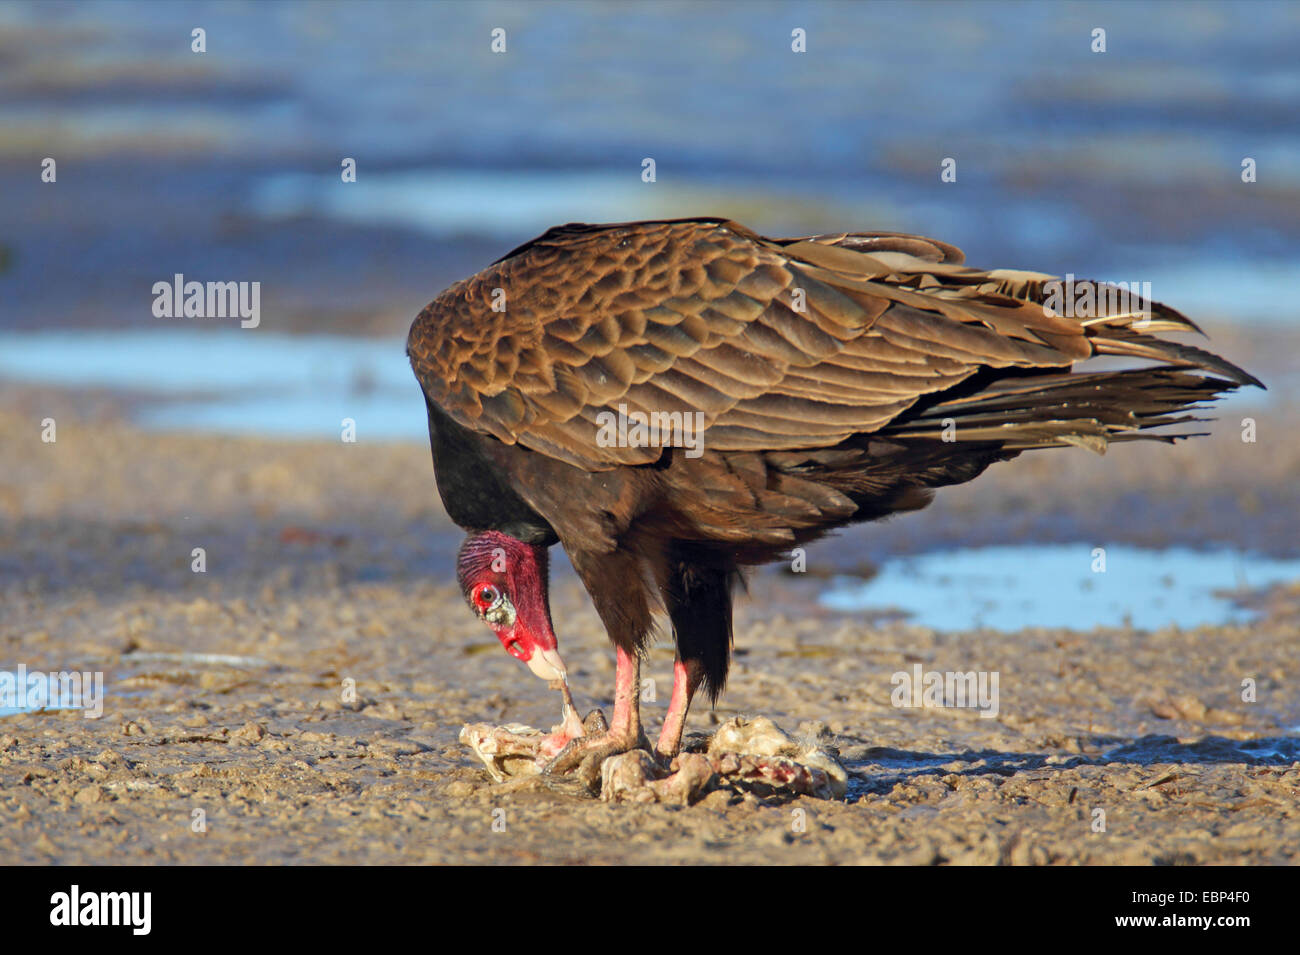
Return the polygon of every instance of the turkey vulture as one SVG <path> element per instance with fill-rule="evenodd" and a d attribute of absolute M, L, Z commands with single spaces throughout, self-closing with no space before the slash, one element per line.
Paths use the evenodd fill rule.
<path fill-rule="evenodd" d="M 732 644 L 732 596 L 744 568 L 772 561 L 837 527 L 924 507 L 938 487 L 961 483 L 1028 449 L 1076 445 L 1102 452 L 1111 441 L 1184 437 L 1153 429 L 1199 420 L 1187 412 L 1256 378 L 1208 351 L 1156 337 L 1156 333 L 1200 330 L 1180 313 L 1158 303 L 1121 297 L 1116 287 L 1087 282 L 1064 286 L 1047 274 L 968 268 L 959 249 L 943 242 L 899 233 L 842 233 L 772 240 L 724 218 L 556 226 L 443 293 L 417 316 L 406 349 L 426 399 L 436 482 L 448 515 L 469 534 L 459 552 L 457 576 L 467 600 L 511 654 L 565 691 L 566 717 L 549 770 L 558 773 L 645 744 L 638 707 L 639 662 L 653 631 L 652 612 L 667 612 L 676 645 L 673 691 L 656 750 L 665 759 L 678 752 L 688 706 L 700 687 L 715 702 L 726 681 Z M 609 727 L 585 734 L 573 715 L 548 604 L 548 547 L 562 543 L 617 651 L 615 706 Z M 1093 355 L 1141 359 L 1141 368 L 1074 370 Z"/>

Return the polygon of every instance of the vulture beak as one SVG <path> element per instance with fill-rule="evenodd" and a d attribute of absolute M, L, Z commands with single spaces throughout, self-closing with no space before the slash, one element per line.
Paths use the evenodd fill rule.
<path fill-rule="evenodd" d="M 565 664 L 557 648 L 547 649 L 535 648 L 530 656 L 526 661 L 531 671 L 537 676 L 548 681 L 560 680 L 567 682 L 567 672 Z"/>
<path fill-rule="evenodd" d="M 567 668 L 558 650 L 558 644 L 549 620 L 549 613 L 544 609 L 531 608 L 520 614 L 505 596 L 501 595 L 498 601 L 485 613 L 485 618 L 497 633 L 498 638 L 509 654 L 525 663 L 535 675 L 545 680 L 567 682 Z"/>

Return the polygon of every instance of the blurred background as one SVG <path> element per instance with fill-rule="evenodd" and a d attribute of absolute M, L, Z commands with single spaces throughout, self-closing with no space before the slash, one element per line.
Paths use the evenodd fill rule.
<path fill-rule="evenodd" d="M 1214 589 L 1300 577 L 1300 565 L 1248 565 L 1242 555 L 1300 556 L 1300 531 L 1294 526 L 1299 307 L 1294 296 L 1300 244 L 1300 4 L 1256 3 L 10 3 L 0 6 L 0 397 L 14 410 L 14 442 L 56 405 L 150 433 L 318 439 L 339 449 L 340 421 L 355 420 L 362 445 L 392 442 L 413 511 L 378 515 L 348 447 L 314 458 L 265 445 L 193 446 L 190 461 L 230 461 L 221 489 L 198 490 L 206 479 L 195 464 L 183 475 L 173 446 L 112 440 L 103 462 L 81 447 L 55 471 L 15 442 L 9 482 L 0 479 L 0 510 L 33 521 L 39 515 L 222 512 L 226 495 L 252 497 L 258 525 L 233 535 L 262 535 L 262 521 L 332 521 L 370 549 L 337 571 L 345 580 L 446 575 L 457 538 L 416 533 L 407 552 L 382 525 L 387 520 L 441 522 L 427 469 L 425 409 L 404 354 L 404 336 L 415 313 L 449 285 L 556 223 L 708 215 L 732 217 L 769 236 L 874 229 L 926 233 L 963 247 L 970 262 L 1150 285 L 1155 297 L 1179 308 L 1212 333 L 1213 346 L 1269 384 L 1232 397 L 1215 446 L 1199 443 L 1115 452 L 1103 462 L 1081 452 L 1022 461 L 953 491 L 922 516 L 826 545 L 837 568 L 939 551 L 939 564 L 893 564 L 865 597 L 843 587 L 825 599 L 839 611 L 892 602 L 915 619 L 948 628 L 967 622 L 973 594 L 989 586 L 988 568 L 1026 592 L 975 618 L 1014 628 L 1027 622 L 1151 624 L 1233 618 L 1223 603 L 1195 609 L 1192 597 Z M 261 323 L 247 330 L 236 319 L 155 318 L 153 285 L 179 273 L 188 281 L 260 282 Z M 970 593 L 936 609 L 937 586 L 963 587 L 951 550 L 1013 541 L 1068 544 L 1068 553 L 976 553 L 969 576 Z M 1143 549 L 1107 580 L 1122 591 L 1103 613 L 1089 572 L 1091 541 L 1127 542 Z M 1230 548 L 1207 565 L 1191 552 L 1151 560 L 1151 547 Z M 1257 450 L 1241 442 L 1242 415 L 1268 415 Z M 1090 611 L 1067 602 L 1045 582 L 1066 576 Z M 135 472 L 132 492 L 109 496 L 103 475 Z M 345 500 L 307 484 L 306 471 L 328 472 Z M 86 578 L 68 567 L 63 543 L 46 554 L 69 580 Z M 57 182 L 42 182 L 42 160 L 57 161 Z M 342 182 L 341 163 L 355 159 L 356 182 Z M 192 30 L 205 31 L 206 53 L 192 51 Z M 956 159 L 955 182 L 940 177 L 943 161 Z M 1242 182 L 1242 161 L 1254 160 L 1256 181 Z M 655 160 L 656 181 L 642 181 L 643 160 Z M 807 52 L 792 52 L 793 31 L 803 30 Z M 505 53 L 493 51 L 493 31 L 504 30 Z"/>
<path fill-rule="evenodd" d="M 8 3 L 0 12 L 0 376 L 148 396 L 134 412 L 144 425 L 333 436 L 345 406 L 369 437 L 420 438 L 425 416 L 399 344 L 412 317 L 443 288 L 557 222 L 729 215 L 768 235 L 878 229 L 922 232 L 961 245 L 972 263 L 1151 283 L 1156 298 L 1229 329 L 1294 325 L 1298 310 L 1290 290 L 1300 232 L 1300 7 L 1293 3 L 821 3 L 146 3 Z M 178 273 L 188 280 L 261 282 L 261 327 L 242 331 L 229 319 L 155 319 L 151 286 Z M 44 157 L 57 160 L 57 183 L 40 181 Z M 940 162 L 957 160 L 957 182 L 940 182 Z M 356 159 L 357 182 L 341 182 L 340 162 Z M 1258 182 L 1242 183 L 1243 158 L 1256 160 Z M 206 53 L 191 52 L 192 29 L 206 30 Z M 807 53 L 791 52 L 794 29 L 805 30 Z M 505 30 L 506 53 L 491 51 L 493 29 Z M 1106 53 L 1093 53 L 1093 29 L 1105 29 Z M 640 178 L 645 157 L 656 161 L 655 183 Z"/>

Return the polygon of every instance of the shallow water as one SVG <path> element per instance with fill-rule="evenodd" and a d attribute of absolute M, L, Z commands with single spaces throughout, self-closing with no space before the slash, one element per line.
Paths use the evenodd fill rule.
<path fill-rule="evenodd" d="M 144 398 L 132 409 L 135 422 L 148 428 L 240 434 L 339 438 L 344 418 L 355 420 L 357 440 L 427 438 L 426 411 L 401 340 L 354 339 L 341 336 L 295 336 L 255 329 L 202 331 L 173 327 L 115 332 L 70 332 L 0 333 L 0 378 L 65 387 L 100 388 L 133 393 Z"/>
<path fill-rule="evenodd" d="M 931 553 L 888 561 L 877 576 L 866 582 L 839 578 L 818 600 L 824 606 L 847 614 L 895 607 L 912 622 L 939 630 L 967 630 L 974 626 L 1011 632 L 1029 625 L 1086 631 L 1098 626 L 1154 629 L 1172 625 L 1181 627 L 1251 621 L 1257 615 L 1233 602 L 1227 593 L 1300 578 L 1300 560 L 1279 560 L 1228 550 L 1202 552 L 1188 549 L 1151 550 L 1129 546 L 1105 546 L 1104 566 L 1094 552 L 1097 545 L 1082 544 L 1002 546 Z"/>

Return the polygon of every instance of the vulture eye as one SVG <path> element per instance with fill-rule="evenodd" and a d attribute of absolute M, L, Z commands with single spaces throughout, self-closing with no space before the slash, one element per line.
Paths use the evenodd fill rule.
<path fill-rule="evenodd" d="M 500 599 L 500 594 L 496 587 L 490 584 L 485 584 L 479 586 L 474 593 L 474 603 L 482 610 L 487 610 Z"/>

